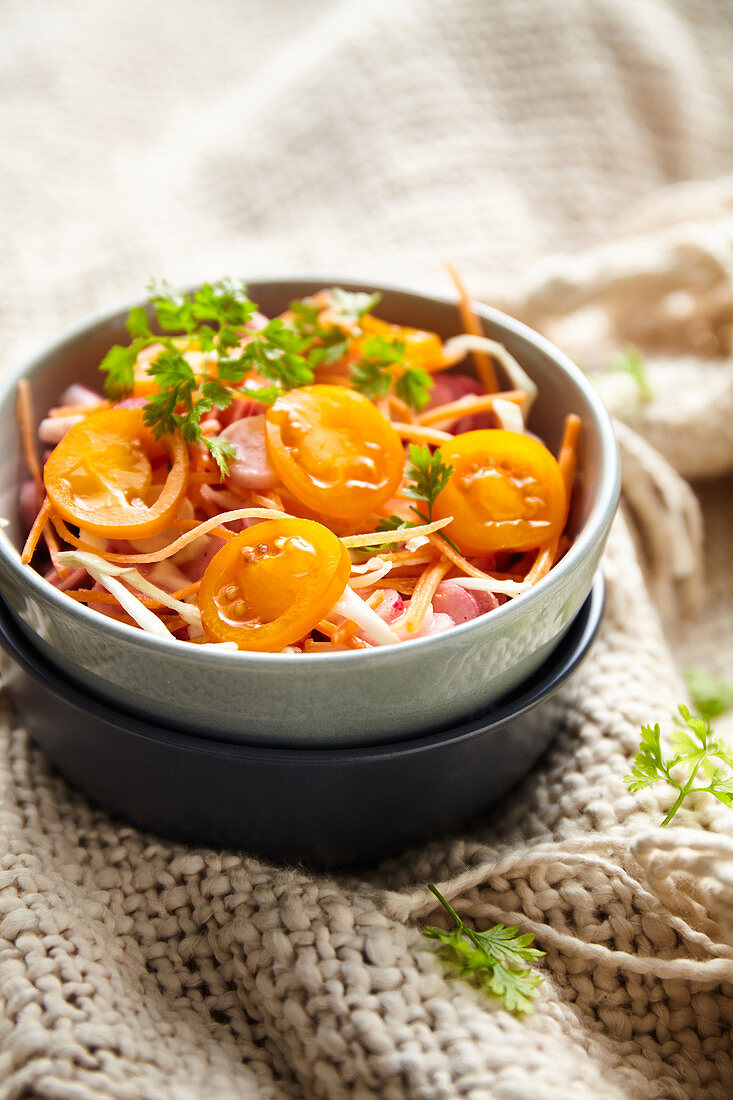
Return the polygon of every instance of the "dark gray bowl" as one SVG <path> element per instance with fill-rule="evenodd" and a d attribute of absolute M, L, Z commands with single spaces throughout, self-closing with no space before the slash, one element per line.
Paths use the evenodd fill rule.
<path fill-rule="evenodd" d="M 24 536 L 17 518 L 17 490 L 25 476 L 14 417 L 16 378 L 6 383 L 0 395 L 0 437 L 5 445 L 0 472 L 0 512 L 11 524 L 0 536 L 0 590 L 17 624 L 39 653 L 75 683 L 150 721 L 168 723 L 204 736 L 271 745 L 320 746 L 389 741 L 432 731 L 464 720 L 526 681 L 556 647 L 589 593 L 619 496 L 619 462 L 611 422 L 593 388 L 578 368 L 538 334 L 499 312 L 483 306 L 480 312 L 487 335 L 502 342 L 538 384 L 540 392 L 529 425 L 553 450 L 558 444 L 567 413 L 578 413 L 582 422 L 576 492 L 570 521 L 577 537 L 564 559 L 529 592 L 486 615 L 441 634 L 374 651 L 308 655 L 230 653 L 156 638 L 100 615 L 65 597 L 18 559 Z M 289 301 L 333 284 L 352 290 L 377 289 L 383 294 L 378 314 L 388 320 L 436 331 L 445 337 L 461 331 L 454 302 L 393 288 L 323 276 L 305 280 L 276 279 L 249 283 L 251 296 L 269 316 L 281 311 Z M 25 367 L 22 373 L 30 380 L 39 418 L 71 381 L 99 384 L 97 366 L 110 345 L 125 341 L 124 310 L 75 330 Z"/>
<path fill-rule="evenodd" d="M 552 698 L 587 653 L 602 619 L 604 596 L 601 574 L 558 648 L 522 688 L 477 719 L 436 734 L 388 745 L 324 749 L 273 749 L 194 737 L 137 720 L 71 687 L 29 643 L 0 600 L 0 643 L 18 663 L 7 679 L 8 688 L 31 733 L 60 771 L 76 786 L 108 810 L 149 831 L 192 842 L 245 849 L 269 858 L 326 867 L 373 861 L 457 827 L 488 808 L 530 769 L 557 733 L 563 714 L 562 694 Z"/>

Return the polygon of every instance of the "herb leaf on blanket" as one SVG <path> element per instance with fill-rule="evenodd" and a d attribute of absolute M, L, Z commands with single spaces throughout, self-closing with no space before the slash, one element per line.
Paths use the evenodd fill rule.
<path fill-rule="evenodd" d="M 522 964 L 534 961 L 546 953 L 530 946 L 534 939 L 534 934 L 519 934 L 518 926 L 496 925 L 482 932 L 469 929 L 433 884 L 427 884 L 429 888 L 456 923 L 456 928 L 446 931 L 428 925 L 422 933 L 428 938 L 439 940 L 443 946 L 443 953 L 448 961 L 460 967 L 460 977 L 477 977 L 486 991 L 502 1000 L 506 1009 L 516 1013 L 531 1013 L 534 1009 L 533 999 L 537 996 L 537 988 L 543 981 L 541 976 Z"/>

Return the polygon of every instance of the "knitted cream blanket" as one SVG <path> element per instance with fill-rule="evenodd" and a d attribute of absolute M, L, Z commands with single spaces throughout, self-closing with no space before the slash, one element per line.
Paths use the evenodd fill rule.
<path fill-rule="evenodd" d="M 342 1097 L 423 1100 L 723 1100 L 733 1094 L 733 814 L 710 799 L 682 809 L 672 829 L 657 828 L 671 797 L 657 788 L 632 797 L 623 785 L 644 722 L 666 722 L 685 693 L 677 671 L 694 663 L 730 677 L 733 627 L 731 480 L 696 484 L 695 496 L 681 477 L 733 473 L 732 184 L 668 191 L 613 231 L 629 203 L 678 178 L 721 175 L 730 165 L 732 9 L 716 0 L 494 0 L 439 0 L 240 3 L 5 0 L 0 48 L 0 126 L 6 150 L 0 180 L 0 320 L 15 356 L 86 312 L 140 290 L 150 273 L 179 278 L 317 267 L 429 281 L 442 255 L 457 261 L 476 290 L 550 333 L 592 370 L 620 421 L 625 501 L 605 558 L 609 602 L 601 635 L 582 669 L 563 692 L 564 726 L 549 754 L 515 792 L 480 823 L 368 871 L 324 876 L 266 865 L 244 853 L 182 847 L 128 828 L 94 809 L 52 772 L 0 695 L 0 1097 L 4 1100 L 338 1100 Z M 478 928 L 500 920 L 536 934 L 544 980 L 534 1016 L 518 1019 L 446 969 L 419 930 L 439 919 L 429 880 Z M 610 353 L 631 341 L 647 355 L 654 397 L 644 403 L 632 380 L 606 370 Z M 707 581 L 703 581 L 700 501 L 704 509 Z"/>

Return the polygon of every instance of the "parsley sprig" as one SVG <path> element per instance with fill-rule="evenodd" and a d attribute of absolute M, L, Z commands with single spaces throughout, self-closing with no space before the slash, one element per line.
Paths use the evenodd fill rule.
<path fill-rule="evenodd" d="M 723 741 L 714 737 L 710 721 L 733 703 L 733 685 L 706 674 L 695 672 L 688 676 L 688 685 L 700 716 L 693 716 L 687 706 L 680 704 L 678 708 L 680 717 L 675 717 L 675 725 L 669 737 L 673 755 L 665 757 L 661 745 L 661 731 L 658 723 L 641 727 L 641 742 L 631 773 L 623 778 L 632 794 L 659 782 L 665 782 L 677 791 L 677 797 L 661 824 L 665 826 L 671 822 L 685 799 L 691 794 L 708 793 L 728 807 L 733 807 L 733 750 Z"/>
<path fill-rule="evenodd" d="M 359 360 L 352 366 L 351 381 L 354 388 L 369 398 L 386 396 L 391 390 L 411 408 L 420 411 L 428 404 L 433 381 L 429 373 L 422 368 L 411 365 L 406 358 L 405 341 L 398 340 L 390 341 L 379 335 L 366 337 L 363 343 Z"/>
<path fill-rule="evenodd" d="M 99 368 L 106 374 L 105 390 L 110 399 L 117 401 L 134 391 L 136 363 L 141 352 L 152 345 L 161 346 L 146 370 L 158 387 L 145 404 L 143 417 L 157 439 L 179 428 L 187 442 L 205 444 L 225 477 L 235 449 L 229 441 L 204 436 L 200 423 L 212 409 L 226 409 L 238 395 L 269 405 L 287 390 L 311 384 L 318 366 L 337 362 L 348 353 L 351 338 L 365 316 L 379 301 L 380 295 L 332 289 L 327 300 L 317 297 L 291 302 L 289 319 L 275 318 L 254 333 L 247 328 L 258 307 L 249 299 L 245 283 L 228 278 L 204 285 L 188 295 L 161 281 L 149 287 L 149 308 L 135 307 L 126 320 L 131 344 L 111 348 Z M 387 379 L 415 408 L 420 406 L 424 372 L 403 370 L 399 377 Z M 386 352 L 377 349 L 372 367 L 364 366 L 376 379 Z M 401 351 L 389 351 L 392 364 L 401 361 Z M 150 312 L 154 316 L 158 331 L 151 330 Z"/>
<path fill-rule="evenodd" d="M 416 506 L 409 506 L 424 522 L 433 522 L 433 509 L 436 499 L 449 480 L 453 467 L 443 464 L 439 447 L 432 453 L 429 447 L 410 444 L 408 451 L 408 463 L 405 468 L 405 475 L 410 483 L 403 492 L 412 499 L 426 502 L 428 510 L 428 518 Z"/>
<path fill-rule="evenodd" d="M 534 1002 L 543 979 L 524 964 L 542 957 L 546 953 L 530 946 L 534 940 L 534 934 L 519 934 L 518 926 L 496 925 L 482 932 L 477 932 L 467 927 L 434 885 L 428 883 L 428 887 L 455 922 L 456 927 L 448 932 L 428 925 L 423 932 L 426 938 L 440 940 L 447 960 L 461 967 L 459 976 L 468 977 L 475 976 L 489 993 L 501 999 L 508 1010 L 517 1013 L 531 1013 L 534 1009 Z"/>
<path fill-rule="evenodd" d="M 203 436 L 201 421 L 211 409 L 224 409 L 242 392 L 261 403 L 271 403 L 284 391 L 313 382 L 317 356 L 308 357 L 315 339 L 321 335 L 275 318 L 254 334 L 245 329 L 258 308 L 247 296 L 246 285 L 230 278 L 203 285 L 188 296 L 163 282 L 150 285 L 149 302 L 160 332 L 152 332 L 147 310 L 140 306 L 132 310 L 126 323 L 133 342 L 127 347 L 112 347 L 99 368 L 107 375 L 105 389 L 109 397 L 117 401 L 133 390 L 135 364 L 142 349 L 159 344 L 161 349 L 146 371 L 157 383 L 157 392 L 150 396 L 144 408 L 144 420 L 158 438 L 179 428 L 187 442 L 205 444 L 225 477 L 235 448 L 226 440 Z M 268 385 L 241 386 L 249 373 L 261 377 Z M 198 370 L 190 361 L 192 350 L 206 357 Z"/>

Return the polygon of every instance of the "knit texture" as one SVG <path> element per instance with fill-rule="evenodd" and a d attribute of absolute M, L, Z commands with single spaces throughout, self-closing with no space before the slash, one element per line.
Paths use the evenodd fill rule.
<path fill-rule="evenodd" d="M 667 722 L 684 693 L 678 670 L 694 663 L 730 676 L 733 637 L 731 367 L 731 142 L 733 9 L 714 0 L 449 0 L 177 3 L 5 0 L 0 45 L 0 126 L 4 148 L 0 187 L 0 316 L 10 365 L 69 322 L 140 292 L 150 274 L 176 280 L 322 269 L 445 289 L 439 260 L 449 257 L 481 295 L 548 331 L 595 373 L 621 424 L 626 499 L 604 559 L 609 601 L 601 634 L 585 664 L 558 697 L 563 729 L 549 753 L 511 796 L 468 828 L 373 868 L 326 876 L 263 864 L 245 853 L 174 845 L 114 821 L 67 787 L 31 743 L 4 695 L 0 704 L 0 1100 L 366 1100 L 724 1100 L 733 1093 L 733 814 L 711 800 L 693 799 L 667 831 L 657 827 L 672 798 L 657 788 L 632 797 L 623 785 L 645 721 Z M 434 882 L 470 924 L 515 923 L 536 934 L 544 980 L 534 1016 L 519 1019 L 448 971 L 420 929 L 442 921 L 426 882 Z M 654 397 L 646 402 L 607 368 L 609 355 L 631 341 L 649 358 Z M 706 182 L 650 197 L 659 187 L 694 177 Z M 679 475 L 728 477 L 690 488 Z"/>

